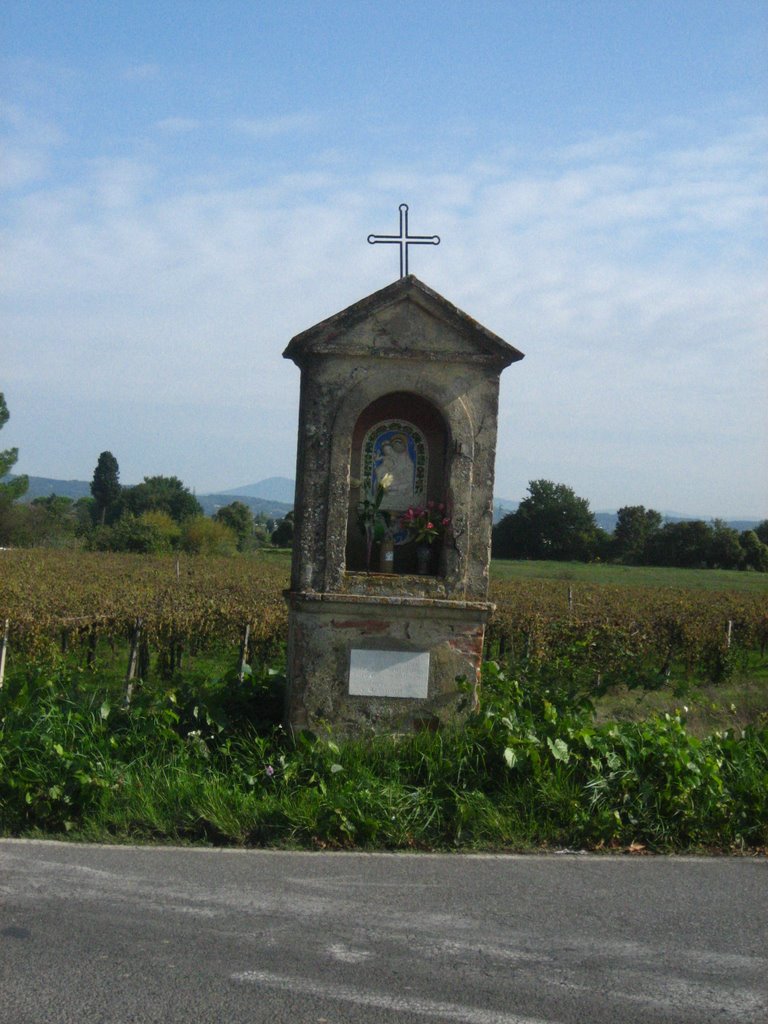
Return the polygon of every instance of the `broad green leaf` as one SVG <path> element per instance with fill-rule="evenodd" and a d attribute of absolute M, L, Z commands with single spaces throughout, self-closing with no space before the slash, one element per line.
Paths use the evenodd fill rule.
<path fill-rule="evenodd" d="M 546 700 L 543 701 L 544 709 L 544 716 L 546 721 L 553 723 L 557 720 L 558 715 L 556 709 L 552 703 Z"/>
<path fill-rule="evenodd" d="M 552 754 L 557 760 L 567 763 L 570 756 L 568 745 L 561 739 L 552 740 L 551 738 L 547 737 L 547 743 Z"/>
<path fill-rule="evenodd" d="M 515 752 L 511 747 L 507 747 L 504 751 L 504 759 L 508 767 L 512 768 L 517 764 L 518 760 L 517 756 Z"/>

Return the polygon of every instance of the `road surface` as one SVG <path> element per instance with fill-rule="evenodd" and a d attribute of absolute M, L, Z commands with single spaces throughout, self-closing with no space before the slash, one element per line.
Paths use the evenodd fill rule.
<path fill-rule="evenodd" d="M 527 856 L 340 854 L 92 846 L 0 839 L 0 1023 L 7 1024 L 200 1024 L 361 1024 L 443 1022 L 478 1024 L 603 1024 L 623 1022 L 694 1024 L 766 1024 L 768 1009 L 768 860 L 563 855 Z"/>

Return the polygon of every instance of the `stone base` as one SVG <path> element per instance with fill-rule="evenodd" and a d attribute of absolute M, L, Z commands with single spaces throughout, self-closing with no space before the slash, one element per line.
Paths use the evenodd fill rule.
<path fill-rule="evenodd" d="M 360 736 L 374 732 L 405 732 L 423 728 L 435 728 L 455 719 L 472 706 L 478 685 L 485 626 L 493 605 L 483 602 L 464 602 L 427 597 L 368 595 L 341 593 L 287 592 L 289 606 L 287 724 L 293 730 L 329 728 L 334 735 Z M 470 686 L 460 688 L 456 678 L 463 678 Z"/>

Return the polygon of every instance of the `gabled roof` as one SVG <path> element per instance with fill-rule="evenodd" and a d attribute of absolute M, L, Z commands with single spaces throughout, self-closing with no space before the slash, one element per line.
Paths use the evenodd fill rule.
<path fill-rule="evenodd" d="M 521 352 L 491 332 L 414 276 L 409 275 L 372 294 L 295 336 L 285 349 L 283 356 L 301 365 L 306 357 L 315 354 L 342 354 L 347 347 L 343 338 L 364 322 L 393 307 L 409 304 L 431 317 L 446 324 L 454 336 L 459 335 L 468 346 L 498 365 L 500 369 L 524 357 Z"/>

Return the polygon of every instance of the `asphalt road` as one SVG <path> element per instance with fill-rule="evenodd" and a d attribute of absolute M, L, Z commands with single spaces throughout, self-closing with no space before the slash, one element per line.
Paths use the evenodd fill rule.
<path fill-rule="evenodd" d="M 674 1022 L 693 1024 L 766 1024 L 768 1009 L 768 860 L 629 857 L 316 854 L 167 848 L 103 847 L 0 839 L 0 1023 L 9 1024 L 124 1024 L 221 1022 L 225 1024 L 415 1024 L 426 1021 L 486 1024 L 599 1024 Z"/>

